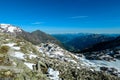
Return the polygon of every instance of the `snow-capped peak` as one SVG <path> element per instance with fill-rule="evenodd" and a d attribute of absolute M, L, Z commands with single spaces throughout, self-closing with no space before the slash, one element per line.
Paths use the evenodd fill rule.
<path fill-rule="evenodd" d="M 0 32 L 8 32 L 12 33 L 16 32 L 20 32 L 23 31 L 19 28 L 10 24 L 0 24 Z"/>

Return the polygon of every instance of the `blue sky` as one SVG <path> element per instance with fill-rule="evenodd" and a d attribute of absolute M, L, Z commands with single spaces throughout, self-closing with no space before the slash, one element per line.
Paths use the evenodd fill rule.
<path fill-rule="evenodd" d="M 68 33 L 72 32 L 72 33 L 76 32 L 99 33 L 120 33 L 120 0 L 0 0 L 0 23 L 7 23 L 11 24 L 16 25 L 29 32 L 39 29 L 45 32 L 50 33 Z"/>

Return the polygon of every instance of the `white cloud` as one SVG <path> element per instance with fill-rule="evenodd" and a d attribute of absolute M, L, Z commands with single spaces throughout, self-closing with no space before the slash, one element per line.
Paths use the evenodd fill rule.
<path fill-rule="evenodd" d="M 75 16 L 73 17 L 69 17 L 73 19 L 82 18 L 87 18 L 89 16 Z"/>
<path fill-rule="evenodd" d="M 43 23 L 45 22 L 35 22 L 31 24 L 38 25 Z"/>

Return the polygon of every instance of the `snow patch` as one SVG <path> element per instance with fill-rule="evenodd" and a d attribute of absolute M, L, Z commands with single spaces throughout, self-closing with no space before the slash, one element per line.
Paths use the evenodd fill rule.
<path fill-rule="evenodd" d="M 14 43 L 9 43 L 7 44 L 3 44 L 10 47 L 12 47 L 16 44 Z"/>
<path fill-rule="evenodd" d="M 15 62 L 13 62 L 13 65 L 16 66 L 18 64 Z"/>
<path fill-rule="evenodd" d="M 68 60 L 73 63 L 78 63 L 74 60 Z"/>
<path fill-rule="evenodd" d="M 16 47 L 18 46 L 14 47 L 11 47 L 16 50 L 20 50 L 20 47 Z"/>
<path fill-rule="evenodd" d="M 96 67 L 96 64 L 88 60 L 84 57 L 79 57 L 79 60 L 83 62 L 82 66 L 95 67 Z"/>
<path fill-rule="evenodd" d="M 12 33 L 16 31 L 19 32 L 23 31 L 19 28 L 15 26 L 8 24 L 0 24 L 0 28 L 5 29 L 2 31 L 11 32 Z"/>
<path fill-rule="evenodd" d="M 26 54 L 20 52 L 16 52 L 12 54 L 10 55 L 12 56 L 20 59 L 24 59 L 24 55 Z"/>
<path fill-rule="evenodd" d="M 13 31 L 17 28 L 13 27 L 8 27 L 8 32 L 15 32 Z"/>
<path fill-rule="evenodd" d="M 120 63 L 119 65 L 120 61 L 120 60 L 112 61 L 110 62 L 102 60 L 89 60 L 96 65 L 98 67 L 104 67 L 102 66 L 110 68 L 115 68 L 119 71 L 117 72 L 120 72 Z"/>
<path fill-rule="evenodd" d="M 9 24 L 0 24 L 0 27 L 4 29 L 8 27 L 9 26 L 11 25 Z"/>
<path fill-rule="evenodd" d="M 38 55 L 31 54 L 29 56 L 30 59 L 38 57 L 36 56 Z"/>
<path fill-rule="evenodd" d="M 48 70 L 49 78 L 53 80 L 60 80 L 59 75 L 59 71 L 56 71 L 51 68 L 48 68 Z"/>
<path fill-rule="evenodd" d="M 24 64 L 32 70 L 33 70 L 33 67 L 32 66 L 36 64 L 25 62 Z"/>
<path fill-rule="evenodd" d="M 43 49 L 41 48 L 40 47 L 39 52 L 43 53 Z"/>
<path fill-rule="evenodd" d="M 10 43 L 6 44 L 3 44 L 10 47 L 16 50 L 20 50 L 20 47 L 16 46 L 13 46 L 17 44 L 16 43 Z"/>
<path fill-rule="evenodd" d="M 63 52 L 57 51 L 53 53 L 56 55 L 63 56 L 65 55 L 62 53 Z"/>

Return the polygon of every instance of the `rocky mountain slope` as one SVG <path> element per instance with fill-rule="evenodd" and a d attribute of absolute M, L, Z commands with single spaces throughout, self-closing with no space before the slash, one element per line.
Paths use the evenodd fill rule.
<path fill-rule="evenodd" d="M 17 34 L 17 37 L 21 37 L 30 42 L 36 45 L 37 44 L 49 42 L 57 44 L 61 46 L 63 45 L 56 39 L 48 34 L 45 33 L 39 30 L 37 30 L 30 33 L 25 31 L 24 31 L 21 33 Z"/>
<path fill-rule="evenodd" d="M 5 80 L 120 80 L 120 78 L 116 76 L 110 75 L 112 74 L 107 73 L 97 70 L 97 69 L 96 65 L 91 62 L 87 60 L 83 57 L 78 57 L 80 56 L 75 55 L 70 52 L 63 49 L 59 46 L 53 43 L 49 42 L 43 43 L 38 44 L 40 45 L 35 45 L 21 37 L 22 38 L 16 38 L 16 36 L 10 34 L 9 32 L 7 33 L 0 32 L 0 79 Z"/>
<path fill-rule="evenodd" d="M 81 53 L 84 53 L 84 56 L 85 54 L 88 59 L 93 59 L 94 56 L 94 59 L 103 59 L 110 60 L 114 60 L 114 58 L 120 59 L 120 36 L 118 37 L 113 40 L 102 42 L 98 43 L 87 49 L 82 50 Z M 103 56 L 105 57 L 102 57 Z"/>
<path fill-rule="evenodd" d="M 8 24 L 0 24 L 0 32 L 13 33 L 17 32 L 16 33 L 22 32 L 23 31 L 19 28 L 15 26 Z"/>
<path fill-rule="evenodd" d="M 95 71 L 94 68 L 92 68 L 90 67 L 91 63 L 87 62 L 85 62 L 80 58 L 61 48 L 57 45 L 50 43 L 43 43 L 38 46 L 36 46 L 27 41 L 23 39 L 17 39 L 7 34 L 0 34 L 0 45 L 1 43 L 0 52 L 0 77 L 1 79 L 5 79 L 24 80 L 63 80 L 73 80 L 80 79 L 85 80 L 92 79 L 101 80 L 101 78 L 108 80 L 110 79 L 117 80 L 117 79 L 118 78 L 101 72 L 99 72 Z M 100 74 L 102 73 L 102 75 Z M 92 78 L 91 76 L 92 74 Z M 105 76 L 107 77 L 104 77 Z M 118 79 L 119 80 L 119 77 Z"/>
<path fill-rule="evenodd" d="M 38 44 L 48 42 L 55 43 L 61 46 L 63 45 L 56 39 L 48 34 L 45 33 L 39 30 L 37 30 L 33 32 L 29 33 L 31 32 L 27 32 L 17 27 L 10 24 L 0 24 L 0 32 L 8 33 L 17 37 L 17 38 L 21 38 L 21 37 L 30 42 L 34 44 Z"/>
<path fill-rule="evenodd" d="M 117 37 L 116 39 L 108 41 L 98 43 L 87 49 L 83 50 L 79 52 L 76 53 L 81 54 L 83 54 L 87 60 L 91 61 L 97 65 L 99 65 L 101 68 L 100 69 L 115 75 L 119 75 L 120 71 L 120 64 L 119 66 L 120 58 L 120 43 L 119 45 L 120 41 L 120 37 Z"/>

